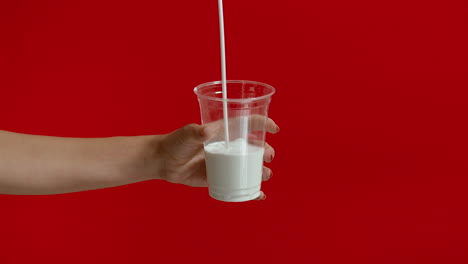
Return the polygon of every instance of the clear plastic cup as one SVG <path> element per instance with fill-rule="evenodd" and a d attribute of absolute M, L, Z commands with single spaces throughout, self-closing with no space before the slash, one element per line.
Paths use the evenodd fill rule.
<path fill-rule="evenodd" d="M 226 135 L 224 127 L 222 85 L 220 81 L 205 83 L 196 87 L 194 91 L 198 98 L 200 105 L 202 123 L 211 126 L 216 135 L 204 143 L 207 174 L 210 196 L 215 199 L 228 202 L 240 202 L 256 199 L 260 194 L 262 178 L 264 146 L 265 140 L 265 130 L 271 96 L 276 92 L 272 86 L 259 82 L 240 80 L 228 80 L 227 85 L 227 98 L 229 143 L 226 147 Z"/>

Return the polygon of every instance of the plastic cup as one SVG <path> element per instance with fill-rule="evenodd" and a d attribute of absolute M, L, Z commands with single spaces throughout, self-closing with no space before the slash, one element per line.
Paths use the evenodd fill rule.
<path fill-rule="evenodd" d="M 222 85 L 220 81 L 205 83 L 195 87 L 194 91 L 198 98 L 200 106 L 202 124 L 208 125 L 215 132 L 215 136 L 204 142 L 204 149 L 210 196 L 217 200 L 229 202 L 239 202 L 252 200 L 259 197 L 262 179 L 266 121 L 268 117 L 268 108 L 275 90 L 272 86 L 259 82 L 240 80 L 228 80 L 227 85 L 227 99 L 229 144 L 226 144 L 225 124 L 223 118 L 223 106 Z"/>

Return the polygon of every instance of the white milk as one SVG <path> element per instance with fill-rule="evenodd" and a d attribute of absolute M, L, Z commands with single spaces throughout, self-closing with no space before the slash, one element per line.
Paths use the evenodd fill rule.
<path fill-rule="evenodd" d="M 264 147 L 255 146 L 247 143 L 245 139 L 238 139 L 230 142 L 229 148 L 226 148 L 225 142 L 215 142 L 205 146 L 205 154 L 208 179 L 210 196 L 218 200 L 237 202 L 251 200 L 257 198 L 260 194 L 260 187 L 262 180 L 263 159 Z"/>
<path fill-rule="evenodd" d="M 227 85 L 226 62 L 225 42 L 224 25 L 224 21 L 223 2 L 222 0 L 218 0 L 219 23 L 220 35 L 220 40 L 221 62 L 222 88 L 223 102 L 223 117 L 224 121 L 225 141 L 225 147 L 228 148 L 230 144 L 229 139 L 228 117 L 227 96 Z"/>

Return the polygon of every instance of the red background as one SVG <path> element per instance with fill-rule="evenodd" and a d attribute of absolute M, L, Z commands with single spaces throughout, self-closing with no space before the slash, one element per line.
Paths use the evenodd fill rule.
<path fill-rule="evenodd" d="M 467 158 L 467 98 L 462 92 L 468 88 L 468 7 L 465 0 L 440 1 L 402 0 L 390 1 L 356 0 L 311 1 L 225 0 L 228 65 L 228 78 L 254 80 L 271 84 L 277 88 L 270 112 L 283 131 L 267 139 L 278 151 L 273 165 L 274 177 L 262 187 L 269 197 L 266 201 L 233 204 L 218 202 L 209 198 L 206 190 L 155 181 L 102 190 L 54 196 L 0 196 L 0 263 L 190 263 L 202 261 L 206 263 L 468 263 Z M 47 1 L 5 0 L 0 3 L 0 129 L 26 133 L 58 136 L 95 137 L 167 133 L 188 123 L 199 122 L 198 102 L 191 89 L 198 84 L 220 79 L 217 13 L 217 1 L 155 1 L 143 0 Z"/>

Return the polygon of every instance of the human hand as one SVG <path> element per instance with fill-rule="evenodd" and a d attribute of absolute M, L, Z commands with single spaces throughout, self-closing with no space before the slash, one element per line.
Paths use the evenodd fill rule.
<path fill-rule="evenodd" d="M 160 178 L 169 182 L 182 184 L 194 187 L 207 187 L 208 185 L 206 173 L 205 160 L 203 148 L 203 142 L 214 137 L 217 129 L 221 129 L 219 123 L 213 123 L 204 125 L 190 124 L 169 134 L 165 135 L 161 138 L 159 143 L 158 154 L 160 162 Z M 274 149 L 265 141 L 264 161 L 269 163 L 273 160 L 275 153 Z M 266 131 L 274 134 L 279 132 L 279 128 L 272 119 L 267 119 L 266 124 Z M 264 166 L 263 171 L 262 180 L 266 181 L 270 179 L 272 175 L 271 169 Z M 257 200 L 264 200 L 266 197 L 262 191 L 261 194 Z"/>

